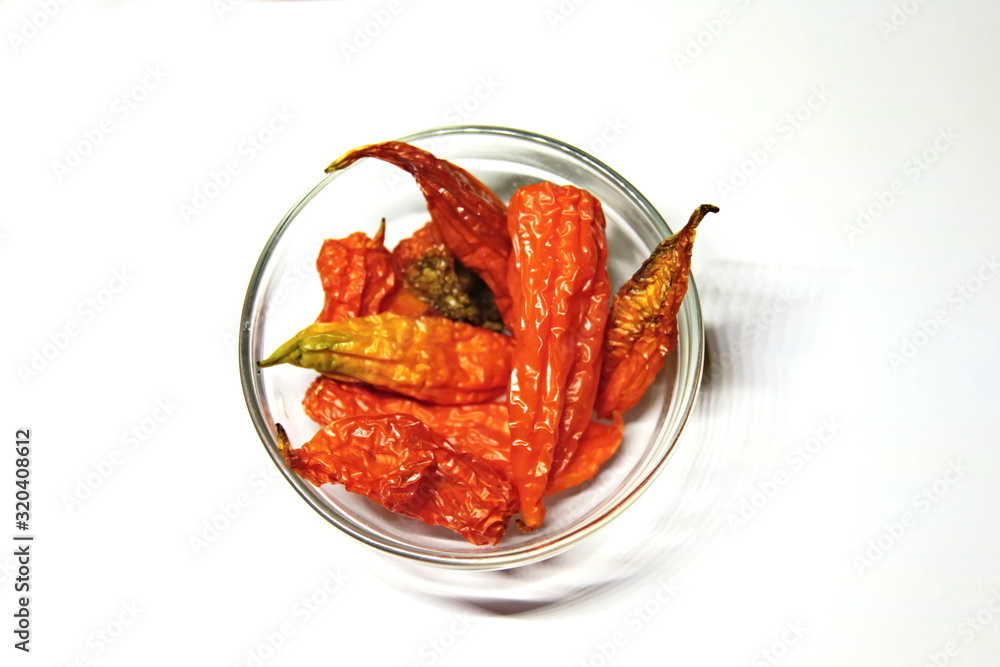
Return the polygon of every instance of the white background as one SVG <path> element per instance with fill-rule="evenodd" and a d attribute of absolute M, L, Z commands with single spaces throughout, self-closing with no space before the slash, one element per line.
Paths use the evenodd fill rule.
<path fill-rule="evenodd" d="M 1 535 L 13 535 L 15 429 L 32 432 L 32 652 L 13 650 L 13 546 L 1 548 L 3 664 L 395 665 L 624 664 L 745 665 L 988 665 L 1000 654 L 1000 458 L 997 454 L 1000 342 L 997 211 L 998 6 L 987 2 L 637 2 L 249 1 L 236 4 L 18 1 L 0 3 L 2 114 L 0 261 L 4 362 L 0 470 Z M 617 524 L 561 557 L 521 570 L 460 576 L 395 561 L 363 548 L 322 521 L 275 472 L 249 421 L 239 384 L 235 344 L 244 292 L 260 249 L 283 214 L 347 148 L 456 122 L 504 125 L 548 134 L 591 151 L 635 184 L 675 227 L 704 201 L 722 207 L 701 226 L 694 260 L 712 357 L 698 407 L 664 475 Z M 208 187 L 230 161 L 239 169 L 222 188 Z"/>

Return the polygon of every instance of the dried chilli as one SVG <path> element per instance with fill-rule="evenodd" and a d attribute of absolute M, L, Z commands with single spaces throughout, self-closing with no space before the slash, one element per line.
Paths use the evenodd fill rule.
<path fill-rule="evenodd" d="M 475 545 L 496 544 L 505 534 L 510 516 L 517 511 L 516 497 L 508 480 L 484 461 L 472 455 L 456 452 L 413 416 L 397 414 L 379 416 L 359 415 L 331 421 L 301 448 L 292 449 L 283 437 L 282 453 L 290 469 L 317 486 L 327 483 L 341 483 L 349 491 L 362 494 L 391 511 L 455 530 Z"/>
<path fill-rule="evenodd" d="M 324 306 L 316 322 L 338 322 L 354 317 L 378 313 L 383 310 L 383 302 L 398 288 L 393 257 L 384 246 L 385 223 L 384 218 L 375 236 L 371 238 L 361 232 L 356 232 L 343 239 L 328 239 L 322 244 L 316 263 L 324 293 Z"/>
<path fill-rule="evenodd" d="M 515 514 L 521 530 L 532 531 L 545 521 L 544 499 L 591 480 L 620 447 L 624 429 L 623 414 L 640 400 L 677 344 L 677 313 L 687 289 L 695 228 L 715 206 L 701 205 L 681 231 L 664 240 L 612 298 L 607 268 L 608 252 L 602 203 L 581 188 L 544 182 L 519 187 L 506 206 L 488 187 L 464 169 L 406 143 L 386 142 L 357 148 L 330 164 L 328 172 L 342 169 L 365 157 L 383 160 L 412 174 L 425 198 L 431 221 L 389 250 L 385 246 L 385 220 L 371 239 L 360 232 L 324 242 L 316 260 L 325 298 L 320 317 L 257 364 L 263 368 L 284 362 L 319 372 L 302 400 L 305 413 L 322 427 L 308 442 L 295 449 L 277 424 L 281 452 L 289 468 L 314 485 L 341 484 L 396 513 L 453 530 L 474 545 L 497 545 Z"/>
<path fill-rule="evenodd" d="M 510 440 L 507 408 L 504 403 L 496 402 L 455 405 L 442 405 L 427 403 L 358 383 L 345 383 L 325 377 L 317 377 L 308 389 L 302 404 L 306 414 L 321 426 L 337 419 L 360 414 L 381 415 L 401 413 L 416 417 L 435 433 L 452 444 L 456 449 L 480 457 L 510 479 Z"/>
<path fill-rule="evenodd" d="M 717 206 L 703 205 L 694 211 L 683 229 L 660 243 L 631 279 L 626 282 L 615 295 L 603 353 L 604 359 L 597 403 L 598 414 L 603 418 L 628 410 L 638 402 L 663 366 L 666 358 L 677 347 L 677 314 L 688 285 L 692 248 L 697 226 L 708 213 L 718 211 Z"/>
<path fill-rule="evenodd" d="M 504 321 L 508 319 L 511 303 L 506 283 L 507 261 L 510 251 L 510 242 L 506 229 L 506 208 L 502 201 L 486 186 L 469 172 L 424 150 L 405 143 L 390 141 L 358 148 L 337 159 L 326 168 L 327 173 L 340 170 L 363 158 L 376 158 L 397 166 L 413 175 L 425 198 L 428 210 L 440 236 L 462 264 L 478 274 L 490 288 Z"/>
<path fill-rule="evenodd" d="M 388 312 L 336 322 L 312 324 L 282 345 L 268 358 L 258 363 L 261 368 L 286 363 L 314 370 L 334 379 L 365 382 L 423 400 L 443 404 L 459 404 L 492 400 L 504 392 L 508 383 L 513 342 L 508 336 L 485 329 L 439 317 L 408 317 Z"/>
<path fill-rule="evenodd" d="M 606 266 L 607 258 L 604 217 L 600 203 L 587 192 L 571 186 L 558 186 L 545 182 L 517 189 L 508 208 L 508 225 L 513 245 L 508 278 L 514 306 L 509 324 L 516 340 L 508 399 L 512 465 L 524 529 L 533 529 L 542 524 L 545 511 L 542 500 L 553 473 L 569 463 L 591 416 L 596 395 L 610 287 Z"/>
<path fill-rule="evenodd" d="M 321 376 L 315 379 L 306 392 L 303 404 L 306 414 L 321 426 L 342 418 L 364 414 L 376 416 L 403 414 L 414 416 L 458 451 L 478 457 L 509 479 L 513 478 L 510 457 L 510 433 L 507 403 L 497 402 L 457 405 L 439 405 L 422 402 L 358 383 L 345 383 Z M 590 480 L 603 463 L 616 451 L 622 436 L 622 419 L 616 415 L 612 424 L 595 421 L 589 422 L 581 437 L 577 452 L 570 464 L 557 471 L 545 492 L 546 497 Z"/>

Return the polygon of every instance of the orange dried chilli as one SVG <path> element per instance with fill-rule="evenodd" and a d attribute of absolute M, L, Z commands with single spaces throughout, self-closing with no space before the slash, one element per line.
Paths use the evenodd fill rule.
<path fill-rule="evenodd" d="M 596 394 L 610 286 L 606 268 L 607 253 L 604 216 L 600 203 L 587 192 L 573 186 L 558 186 L 545 182 L 518 188 L 508 207 L 508 224 L 513 246 L 509 271 L 510 292 L 513 302 L 512 318 L 507 322 L 517 343 L 514 353 L 508 401 L 513 479 L 521 503 L 522 529 L 531 530 L 542 524 L 545 512 L 542 501 L 553 474 L 567 466 L 591 417 Z"/>
<path fill-rule="evenodd" d="M 665 357 L 675 349 L 677 341 L 677 313 L 687 290 L 693 244 L 697 226 L 709 212 L 719 212 L 716 206 L 705 204 L 696 209 L 683 229 L 660 243 L 629 281 L 622 286 L 613 299 L 603 352 L 604 358 L 596 406 L 597 414 L 603 418 L 626 411 L 638 402 L 665 363 Z"/>
<path fill-rule="evenodd" d="M 394 165 L 413 175 L 425 198 L 427 207 L 437 231 L 461 263 L 479 275 L 491 290 L 504 322 L 508 321 L 511 304 L 506 275 L 510 244 L 506 223 L 506 206 L 489 188 L 467 171 L 420 148 L 402 142 L 390 141 L 357 148 L 340 157 L 326 168 L 328 173 L 345 168 L 362 158 L 376 158 Z"/>
<path fill-rule="evenodd" d="M 388 392 L 378 390 L 363 384 L 342 382 L 320 376 L 309 387 L 303 401 L 304 410 L 309 417 L 322 426 L 337 419 L 360 414 L 379 415 L 401 413 L 417 417 L 429 428 L 450 443 L 456 450 L 478 456 L 510 479 L 508 411 L 504 403 L 475 403 L 463 405 L 441 405 L 426 403 Z"/>
<path fill-rule="evenodd" d="M 516 496 L 508 479 L 477 457 L 455 451 L 415 417 L 403 414 L 379 415 L 360 415 L 338 419 L 328 424 L 301 448 L 291 449 L 283 430 L 278 427 L 282 454 L 288 466 L 300 476 L 317 486 L 327 483 L 341 483 L 348 491 L 361 494 L 394 512 L 418 519 L 429 525 L 440 525 L 457 532 L 475 545 L 497 544 L 505 533 L 510 517 L 516 510 Z"/>
<path fill-rule="evenodd" d="M 284 343 L 268 358 L 257 363 L 261 368 L 284 363 L 315 370 L 334 379 L 364 382 L 422 400 L 444 404 L 459 404 L 489 401 L 503 394 L 509 381 L 513 340 L 507 335 L 440 317 L 408 317 L 388 312 L 338 322 L 314 323 Z"/>
<path fill-rule="evenodd" d="M 320 376 L 310 386 L 303 401 L 306 414 L 321 426 L 342 418 L 359 415 L 409 414 L 416 417 L 457 451 L 478 457 L 509 479 L 513 477 L 510 460 L 510 436 L 507 404 L 497 402 L 450 406 L 429 404 L 378 390 L 363 384 L 341 382 Z M 545 492 L 546 496 L 560 492 L 592 479 L 601 467 L 617 450 L 622 438 L 623 426 L 620 416 L 616 415 L 612 424 L 590 421 L 583 433 L 571 463 L 555 473 Z"/>
<path fill-rule="evenodd" d="M 316 322 L 333 322 L 381 312 L 384 303 L 397 287 L 394 265 L 392 255 L 384 246 L 385 222 L 383 218 L 375 237 L 371 238 L 359 231 L 341 239 L 326 239 L 322 245 L 316 263 L 324 294 L 324 306 Z"/>

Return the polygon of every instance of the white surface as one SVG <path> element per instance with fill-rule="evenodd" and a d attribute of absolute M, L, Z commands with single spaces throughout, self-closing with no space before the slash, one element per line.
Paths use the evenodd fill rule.
<path fill-rule="evenodd" d="M 22 655 L 5 629 L 4 664 L 256 664 L 250 655 L 277 633 L 292 631 L 261 664 L 496 665 L 527 664 L 844 665 L 991 665 L 1000 651 L 1000 459 L 996 451 L 1000 327 L 997 212 L 997 7 L 986 2 L 607 2 L 242 2 L 224 14 L 210 4 L 6 1 L 0 8 L 3 104 L 0 218 L 0 295 L 5 318 L 0 509 L 13 525 L 14 430 L 30 426 L 33 440 L 33 652 Z M 373 555 L 322 522 L 275 473 L 253 430 L 240 391 L 234 343 L 244 291 L 259 250 L 282 215 L 337 155 L 354 146 L 457 121 L 522 127 L 590 149 L 644 192 L 673 226 L 704 201 L 723 209 L 703 224 L 694 258 L 714 363 L 689 430 L 659 483 L 612 528 L 556 560 L 515 572 L 454 576 Z M 23 380 L 18 368 L 74 323 L 78 331 L 37 376 Z M 228 162 L 239 170 L 202 211 L 186 220 L 181 212 Z M 112 474 L 70 511 L 64 498 L 118 450 Z M 196 553 L 190 540 L 238 500 L 245 504 L 216 539 Z M 53 164 L 102 126 L 100 144 L 62 179 Z M 4 618 L 14 613 L 11 548 L 0 557 Z M 719 191 L 744 161 L 764 151 L 767 160 L 733 192 Z M 380 33 L 349 59 L 343 48 L 376 16 Z M 857 235 L 858 211 L 895 199 Z M 96 633 L 120 619 L 130 623 L 109 646 Z M 245 142 L 271 124 L 276 133 L 259 151 Z M 677 59 L 699 37 L 704 45 L 689 64 Z M 745 501 L 759 506 L 743 525 L 736 522 Z M 812 440 L 815 453 L 807 462 L 794 451 Z M 934 162 L 916 170 L 912 159 L 926 151 Z M 92 312 L 88 298 L 111 300 Z M 900 365 L 889 355 L 915 352 Z M 146 427 L 142 442 L 126 434 Z"/>

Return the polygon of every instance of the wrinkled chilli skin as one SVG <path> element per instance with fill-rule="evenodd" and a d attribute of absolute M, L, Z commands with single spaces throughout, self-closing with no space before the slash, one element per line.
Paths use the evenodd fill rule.
<path fill-rule="evenodd" d="M 410 236 L 399 241 L 392 251 L 393 256 L 398 266 L 404 268 L 419 260 L 430 248 L 441 245 L 446 245 L 432 220 L 418 229 Z"/>
<path fill-rule="evenodd" d="M 401 414 L 379 416 L 359 415 L 339 419 L 329 423 L 299 449 L 291 449 L 285 431 L 279 427 L 280 449 L 287 465 L 302 478 L 317 486 L 327 483 L 342 483 L 348 491 L 364 495 L 391 511 L 418 519 L 429 525 L 440 525 L 455 531 L 475 545 L 497 544 L 505 534 L 510 517 L 516 510 L 516 496 L 509 481 L 483 461 L 472 455 L 456 452 L 415 417 Z"/>
<path fill-rule="evenodd" d="M 684 229 L 661 242 L 630 280 L 623 285 L 613 298 L 604 347 L 604 359 L 596 408 L 599 416 L 606 418 L 617 412 L 622 413 L 634 406 L 641 398 L 664 365 L 666 356 L 675 349 L 677 341 L 677 313 L 687 290 L 693 244 L 697 227 L 706 214 L 720 210 L 712 205 L 703 205 L 694 211 Z"/>
<path fill-rule="evenodd" d="M 375 236 L 371 238 L 359 231 L 344 238 L 325 240 L 317 257 L 316 265 L 324 295 L 324 305 L 315 322 L 335 322 L 382 312 L 388 312 L 415 317 L 427 315 L 440 315 L 432 305 L 421 299 L 406 287 L 396 253 L 391 253 L 384 247 L 385 223 L 384 218 Z"/>
<path fill-rule="evenodd" d="M 599 469 L 618 449 L 622 441 L 623 433 L 623 422 L 621 416 L 617 413 L 612 416 L 612 424 L 607 424 L 596 421 L 589 422 L 569 463 L 554 473 L 545 495 L 553 495 L 592 479 L 597 473 Z"/>
<path fill-rule="evenodd" d="M 321 426 L 340 418 L 361 414 L 381 415 L 399 413 L 412 415 L 421 420 L 426 426 L 451 444 L 455 450 L 478 456 L 510 479 L 508 414 L 506 404 L 497 402 L 460 405 L 439 405 L 426 403 L 357 383 L 346 383 L 320 376 L 308 388 L 303 403 L 306 414 Z"/>
<path fill-rule="evenodd" d="M 513 245 L 508 280 L 513 301 L 513 318 L 507 322 L 516 341 L 508 400 L 513 480 L 520 499 L 523 529 L 532 530 L 543 522 L 545 510 L 542 500 L 553 475 L 568 464 L 591 417 L 595 397 L 610 290 L 606 267 L 607 253 L 604 216 L 599 202 L 587 192 L 574 187 L 540 183 L 520 188 L 512 197 L 508 210 L 508 226 Z"/>
<path fill-rule="evenodd" d="M 495 302 L 505 323 L 509 322 L 511 302 L 506 280 L 510 243 L 506 223 L 506 206 L 491 190 L 467 171 L 426 151 L 402 142 L 391 141 L 361 147 L 351 151 L 334 161 L 325 169 L 329 173 L 345 168 L 362 158 L 375 158 L 392 164 L 413 175 L 425 198 L 428 210 L 438 233 L 461 263 L 478 274 L 493 292 Z"/>
<path fill-rule="evenodd" d="M 322 245 L 316 263 L 324 294 L 324 307 L 315 322 L 334 322 L 376 313 L 383 310 L 383 304 L 397 289 L 396 271 L 392 255 L 384 246 L 385 223 L 384 218 L 376 235 L 372 238 L 361 232 L 356 232 L 342 239 L 326 239 Z"/>
<path fill-rule="evenodd" d="M 508 479 L 512 479 L 510 456 L 510 437 L 507 403 L 495 402 L 453 406 L 429 404 L 375 389 L 364 384 L 340 382 L 320 375 L 310 386 L 303 401 L 305 413 L 321 426 L 342 418 L 363 414 L 371 415 L 404 414 L 415 416 L 437 435 L 448 442 L 455 451 L 471 454 L 483 460 Z M 612 425 L 591 420 L 583 433 L 572 461 L 554 474 L 545 492 L 546 496 L 561 492 L 591 479 L 607 459 L 617 450 L 622 438 L 623 421 L 617 414 Z"/>
<path fill-rule="evenodd" d="M 408 317 L 388 312 L 337 322 L 312 324 L 282 345 L 268 358 L 257 363 L 261 368 L 284 363 L 315 370 L 334 379 L 364 382 L 421 400 L 444 404 L 456 404 L 486 402 L 502 395 L 506 390 L 510 375 L 513 339 L 503 334 L 440 317 Z"/>

